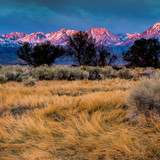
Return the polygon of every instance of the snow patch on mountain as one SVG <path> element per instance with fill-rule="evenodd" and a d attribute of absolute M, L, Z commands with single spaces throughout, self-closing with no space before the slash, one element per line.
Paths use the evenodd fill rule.
<path fill-rule="evenodd" d="M 108 31 L 107 29 L 103 28 L 93 28 L 87 31 L 86 32 L 91 35 L 95 40 L 96 38 L 96 43 L 99 45 L 106 45 L 104 46 L 116 45 L 118 43 L 122 42 L 119 37 Z"/>
<path fill-rule="evenodd" d="M 137 38 L 141 35 L 140 34 L 136 32 L 133 34 L 128 33 L 122 34 L 117 34 L 118 37 L 124 42 L 132 38 Z"/>

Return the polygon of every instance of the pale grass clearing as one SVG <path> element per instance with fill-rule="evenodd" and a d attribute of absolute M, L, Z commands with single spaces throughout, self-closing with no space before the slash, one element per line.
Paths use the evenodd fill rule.
<path fill-rule="evenodd" d="M 14 82 L 9 82 L 0 86 L 0 109 L 8 109 L 14 107 L 20 106 L 35 107 L 45 107 L 55 102 L 55 100 L 54 99 L 60 96 L 72 96 L 70 97 L 77 96 L 88 94 L 96 92 L 105 92 L 118 90 L 125 91 L 135 84 L 135 82 L 131 80 L 113 79 L 105 79 L 107 80 L 99 81 L 91 81 L 87 80 L 79 81 L 41 81 L 37 82 L 36 86 L 29 86 L 31 87 L 26 86 L 22 83 Z"/>
<path fill-rule="evenodd" d="M 1 85 L 0 100 L 0 107 L 3 112 L 0 118 L 0 160 L 7 160 L 62 160 L 117 160 L 121 159 L 128 160 L 136 159 L 149 160 L 151 159 L 156 160 L 160 159 L 160 120 L 158 116 L 156 121 L 142 116 L 136 121 L 125 120 L 126 118 L 131 111 L 129 109 L 126 105 L 125 98 L 128 90 L 138 83 L 132 80 L 112 79 L 107 79 L 102 81 L 90 81 L 86 80 L 80 81 L 39 81 L 35 86 L 27 87 L 22 83 L 9 82 L 5 84 Z M 28 108 L 23 112 L 12 112 L 18 106 L 24 106 Z"/>

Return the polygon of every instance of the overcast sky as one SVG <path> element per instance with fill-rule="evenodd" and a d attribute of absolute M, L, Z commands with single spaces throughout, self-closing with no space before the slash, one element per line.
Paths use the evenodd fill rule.
<path fill-rule="evenodd" d="M 138 32 L 140 33 L 144 31 L 155 23 L 160 22 L 160 0 L 0 0 L 0 34 L 7 34 L 11 32 L 21 32 L 28 33 L 37 32 L 41 31 L 47 33 L 57 31 L 63 28 L 70 29 L 79 30 L 83 31 L 92 28 L 105 28 L 114 33 L 131 33 Z"/>

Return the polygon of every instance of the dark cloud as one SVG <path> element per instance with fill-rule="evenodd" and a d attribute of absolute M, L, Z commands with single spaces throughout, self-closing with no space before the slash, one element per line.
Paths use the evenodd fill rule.
<path fill-rule="evenodd" d="M 5 30 L 6 32 L 10 32 L 14 30 L 26 32 L 32 32 L 42 30 L 40 31 L 49 32 L 58 30 L 62 28 L 82 30 L 88 29 L 92 27 L 104 27 L 115 33 L 124 32 L 130 32 L 132 33 L 136 31 L 141 32 L 160 20 L 160 1 L 156 0 L 93 0 L 33 0 L 0 0 L 0 19 L 3 24 L 0 28 L 1 33 Z M 23 22 L 18 25 L 15 24 L 21 22 Z M 13 24 L 12 26 L 9 24 Z"/>

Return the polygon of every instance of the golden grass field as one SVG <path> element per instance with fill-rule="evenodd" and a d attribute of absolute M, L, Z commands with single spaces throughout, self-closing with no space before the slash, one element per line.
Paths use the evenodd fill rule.
<path fill-rule="evenodd" d="M 137 81 L 120 79 L 117 78 L 113 79 L 108 79 L 100 81 L 79 80 L 73 81 L 38 81 L 35 86 L 26 86 L 22 83 L 13 82 L 9 82 L 0 85 L 0 160 L 134 160 L 160 160 L 160 120 L 158 116 L 156 121 L 149 119 L 142 115 L 135 120 L 127 119 L 132 113 L 132 110 L 127 106 L 125 101 L 126 95 L 131 88 L 136 85 Z"/>

